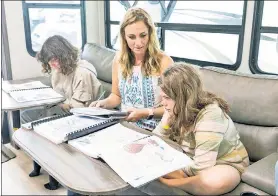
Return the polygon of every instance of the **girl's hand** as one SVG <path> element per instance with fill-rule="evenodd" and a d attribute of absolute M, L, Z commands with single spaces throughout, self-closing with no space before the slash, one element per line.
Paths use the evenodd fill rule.
<path fill-rule="evenodd" d="M 71 107 L 69 104 L 66 104 L 63 103 L 59 104 L 59 105 L 63 111 L 68 112 L 70 111 Z"/>
<path fill-rule="evenodd" d="M 169 179 L 161 177 L 159 179 L 160 182 L 170 187 L 178 187 L 183 185 L 184 183 L 185 178 L 177 179 Z"/>
<path fill-rule="evenodd" d="M 165 175 L 164 177 L 163 175 L 163 178 L 170 179 L 178 179 L 187 177 L 187 176 L 184 172 L 183 170 L 178 170 L 174 171 Z"/>
<path fill-rule="evenodd" d="M 169 113 L 167 110 L 164 110 L 164 113 L 161 120 L 161 123 L 163 127 L 168 126 L 170 126 L 169 123 L 170 114 Z"/>
<path fill-rule="evenodd" d="M 129 114 L 125 119 L 126 121 L 130 121 L 135 122 L 143 118 L 146 118 L 149 114 L 148 110 L 146 109 L 129 108 L 128 108 L 127 111 Z"/>

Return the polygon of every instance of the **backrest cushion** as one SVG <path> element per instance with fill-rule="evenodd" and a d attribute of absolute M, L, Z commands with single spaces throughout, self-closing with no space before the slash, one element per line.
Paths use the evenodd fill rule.
<path fill-rule="evenodd" d="M 81 55 L 81 59 L 84 59 L 91 63 L 95 66 L 97 72 L 97 76 L 100 81 L 103 81 L 111 84 L 112 82 L 112 63 L 115 55 L 115 51 L 111 49 L 99 45 L 94 43 L 87 43 L 84 47 L 83 51 Z"/>

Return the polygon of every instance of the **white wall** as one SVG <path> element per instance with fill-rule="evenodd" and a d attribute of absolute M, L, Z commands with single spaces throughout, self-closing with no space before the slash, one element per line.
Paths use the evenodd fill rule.
<path fill-rule="evenodd" d="M 7 29 L 9 44 L 11 62 L 11 66 L 13 79 L 21 79 L 35 77 L 43 75 L 41 71 L 42 70 L 41 65 L 37 62 L 35 58 L 30 55 L 27 51 L 26 46 L 24 26 L 23 18 L 22 3 L 21 1 L 4 1 L 5 11 L 6 13 Z M 104 1 L 86 1 L 86 14 L 87 36 L 87 42 L 92 42 L 100 44 L 105 45 L 104 20 Z"/>
<path fill-rule="evenodd" d="M 86 16 L 87 36 L 87 42 L 90 43 L 97 43 L 103 45 L 105 45 L 105 40 L 104 21 L 104 1 L 86 1 Z"/>
<path fill-rule="evenodd" d="M 4 1 L 7 25 L 7 29 L 9 45 L 10 53 L 11 64 L 12 74 L 13 79 L 21 79 L 39 76 L 42 75 L 41 71 L 41 67 L 36 60 L 36 59 L 28 54 L 26 47 L 23 18 L 22 9 L 22 1 Z"/>
<path fill-rule="evenodd" d="M 240 67 L 237 70 L 237 71 L 245 73 L 251 73 L 249 66 L 250 45 L 251 43 L 252 30 L 253 16 L 254 6 L 255 2 L 253 1 L 247 1 L 246 19 L 245 26 L 244 38 L 243 49 L 242 59 Z"/>

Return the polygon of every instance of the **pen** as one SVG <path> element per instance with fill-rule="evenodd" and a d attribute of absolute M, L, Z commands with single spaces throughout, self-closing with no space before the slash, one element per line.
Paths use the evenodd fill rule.
<path fill-rule="evenodd" d="M 103 91 L 103 92 L 97 100 L 98 101 L 103 97 L 106 91 Z"/>

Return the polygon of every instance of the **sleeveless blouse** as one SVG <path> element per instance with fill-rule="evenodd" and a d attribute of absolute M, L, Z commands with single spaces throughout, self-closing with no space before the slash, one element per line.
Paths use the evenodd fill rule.
<path fill-rule="evenodd" d="M 140 109 L 143 108 L 151 108 L 156 107 L 160 104 L 161 100 L 159 96 L 158 79 L 161 76 L 146 76 L 142 74 L 141 66 L 133 66 L 132 74 L 125 79 L 122 76 L 122 71 L 120 67 L 118 76 L 119 82 L 119 88 L 121 96 L 121 109 L 125 111 L 128 107 L 132 107 Z M 153 130 L 158 124 L 159 120 L 157 119 L 153 119 L 149 120 L 145 119 L 141 119 L 134 123 L 141 128 L 149 130 Z"/>

